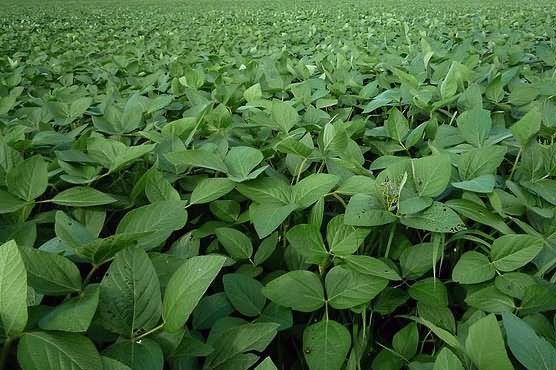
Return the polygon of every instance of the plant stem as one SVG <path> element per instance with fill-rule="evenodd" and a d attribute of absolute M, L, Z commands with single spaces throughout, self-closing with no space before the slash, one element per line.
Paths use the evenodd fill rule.
<path fill-rule="evenodd" d="M 138 341 L 147 336 L 157 331 L 162 328 L 165 324 L 165 322 L 162 322 L 162 323 L 146 332 L 141 334 L 133 339 L 133 340 Z"/>

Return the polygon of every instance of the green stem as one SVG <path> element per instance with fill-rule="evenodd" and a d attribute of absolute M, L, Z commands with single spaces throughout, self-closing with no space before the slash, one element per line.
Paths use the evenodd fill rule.
<path fill-rule="evenodd" d="M 4 343 L 1 354 L 0 355 L 0 370 L 4 370 L 6 367 L 7 359 L 10 352 L 12 342 L 14 338 L 8 337 Z"/>
<path fill-rule="evenodd" d="M 522 153 L 522 149 L 520 148 L 514 162 L 510 173 L 508 181 L 509 180 L 511 180 L 515 171 L 519 160 Z"/>
<path fill-rule="evenodd" d="M 138 341 L 147 336 L 157 331 L 162 328 L 165 324 L 165 322 L 162 322 L 161 324 L 153 328 L 146 332 L 141 334 L 133 339 L 133 340 Z"/>

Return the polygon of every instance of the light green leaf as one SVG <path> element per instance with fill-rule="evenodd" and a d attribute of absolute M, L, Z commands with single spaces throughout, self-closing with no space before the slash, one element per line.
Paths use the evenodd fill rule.
<path fill-rule="evenodd" d="M 534 259 L 543 248 L 544 244 L 542 239 L 525 234 L 508 234 L 510 235 L 505 235 L 495 240 L 490 251 L 490 257 L 496 269 L 507 272 L 515 270 L 525 265 Z"/>
<path fill-rule="evenodd" d="M 332 253 L 339 256 L 349 255 L 355 252 L 363 243 L 365 239 L 370 232 L 370 229 L 364 228 L 360 228 L 344 224 L 344 215 L 338 215 L 329 222 L 327 226 L 327 242 Z"/>
<path fill-rule="evenodd" d="M 30 201 L 36 199 L 45 192 L 48 186 L 48 165 L 40 155 L 36 155 L 21 162 L 7 173 L 6 179 L 7 187 L 9 192 L 24 200 Z"/>
<path fill-rule="evenodd" d="M 267 298 L 261 293 L 263 286 L 260 282 L 244 274 L 238 273 L 224 275 L 223 279 L 224 291 L 228 299 L 236 310 L 244 316 L 253 317 L 260 315 L 262 312 Z"/>
<path fill-rule="evenodd" d="M 432 206 L 419 213 L 403 216 L 400 220 L 402 224 L 408 227 L 435 232 L 444 233 L 454 233 L 465 229 L 465 225 L 459 216 L 453 210 L 442 203 L 438 202 L 434 202 Z"/>
<path fill-rule="evenodd" d="M 312 174 L 294 185 L 292 191 L 292 202 L 296 204 L 300 208 L 307 208 L 331 191 L 334 186 L 338 183 L 339 179 L 337 176 L 328 174 Z"/>
<path fill-rule="evenodd" d="M 47 295 L 61 295 L 81 291 L 81 276 L 79 271 L 75 264 L 68 259 L 62 256 L 27 247 L 20 247 L 19 249 L 27 271 L 27 277 L 29 285 L 39 293 Z"/>
<path fill-rule="evenodd" d="M 245 146 L 238 146 L 230 149 L 226 155 L 224 162 L 228 170 L 228 174 L 232 180 L 240 182 L 249 179 L 249 175 L 264 158 L 262 152 L 257 149 Z"/>
<path fill-rule="evenodd" d="M 28 319 L 27 304 L 27 276 L 24 264 L 16 243 L 12 240 L 0 245 L 0 323 L 5 334 L 9 337 L 21 334 L 25 328 Z"/>
<path fill-rule="evenodd" d="M 70 332 L 83 332 L 87 331 L 96 312 L 99 300 L 99 285 L 88 285 L 83 292 L 78 296 L 65 301 L 43 316 L 39 322 L 39 327 L 44 330 L 50 330 Z"/>
<path fill-rule="evenodd" d="M 64 206 L 81 207 L 87 207 L 111 204 L 117 201 L 116 199 L 105 193 L 99 191 L 93 188 L 81 186 L 76 186 L 59 193 L 50 201 L 53 203 Z"/>
<path fill-rule="evenodd" d="M 292 204 L 283 205 L 277 204 L 268 203 L 264 204 L 253 204 L 250 206 L 249 213 L 250 219 L 254 226 L 259 238 L 265 238 L 278 228 L 297 207 L 296 205 Z"/>
<path fill-rule="evenodd" d="M 490 112 L 479 107 L 464 112 L 458 117 L 457 121 L 458 131 L 465 141 L 477 147 L 482 146 L 487 139 L 492 126 L 492 122 L 490 116 Z"/>
<path fill-rule="evenodd" d="M 3 214 L 15 212 L 24 207 L 27 203 L 27 202 L 13 196 L 9 193 L 0 189 L 0 214 Z"/>
<path fill-rule="evenodd" d="M 292 247 L 302 256 L 305 258 L 305 262 L 311 264 L 320 264 L 328 258 L 328 251 L 327 251 L 319 229 L 315 226 L 311 224 L 298 224 L 291 228 L 287 233 L 287 239 Z"/>
<path fill-rule="evenodd" d="M 191 167 L 195 167 L 204 168 L 225 173 L 227 173 L 227 168 L 222 159 L 216 154 L 207 150 L 193 149 L 194 150 L 178 151 L 172 152 L 165 155 L 166 159 L 175 167 L 177 173 L 185 172 L 185 170 Z"/>
<path fill-rule="evenodd" d="M 297 112 L 291 105 L 281 101 L 273 100 L 271 107 L 271 115 L 274 122 L 283 132 L 287 133 L 290 129 L 294 127 L 299 120 L 299 116 Z"/>
<path fill-rule="evenodd" d="M 485 255 L 474 251 L 469 251 L 462 255 L 452 271 L 452 278 L 455 282 L 463 284 L 477 284 L 492 279 L 495 275 L 495 269 L 493 265 Z"/>
<path fill-rule="evenodd" d="M 351 336 L 348 330 L 341 324 L 333 320 L 324 320 L 306 327 L 303 334 L 303 350 L 306 362 L 310 370 L 340 370 L 346 359 L 349 350 L 351 346 Z"/>
<path fill-rule="evenodd" d="M 294 310 L 304 312 L 309 312 L 316 311 L 324 305 L 324 292 L 321 281 L 315 273 L 301 270 L 289 272 L 272 280 L 264 287 L 262 292 L 267 298 L 276 303 L 283 306 L 292 308 Z"/>
<path fill-rule="evenodd" d="M 193 257 L 186 261 L 171 277 L 166 288 L 163 303 L 163 318 L 165 322 L 165 330 L 171 332 L 176 331 L 183 327 L 193 310 L 207 290 L 223 266 L 226 258 L 222 256 L 211 255 L 203 256 Z"/>
<path fill-rule="evenodd" d="M 369 302 L 385 288 L 388 284 L 388 280 L 376 276 L 359 274 L 342 266 L 334 266 L 327 274 L 325 280 L 327 299 L 331 307 L 338 309 L 346 309 L 361 305 Z"/>
<path fill-rule="evenodd" d="M 217 228 L 215 232 L 219 242 L 224 248 L 229 255 L 233 258 L 237 260 L 241 260 L 250 259 L 252 255 L 253 251 L 253 247 L 250 239 L 243 233 L 237 230 L 230 228 Z"/>
<path fill-rule="evenodd" d="M 92 341 L 83 335 L 72 333 L 50 332 L 30 332 L 24 334 L 20 340 L 18 346 L 17 355 L 18 361 L 23 370 L 58 370 L 62 369 L 81 370 L 102 369 L 101 358 Z"/>
<path fill-rule="evenodd" d="M 401 280 L 399 273 L 383 261 L 376 258 L 364 255 L 352 255 L 348 256 L 344 256 L 343 259 L 347 267 L 361 274 L 375 276 L 390 280 Z"/>
<path fill-rule="evenodd" d="M 419 340 L 419 334 L 416 323 L 412 322 L 403 328 L 395 334 L 392 341 L 392 345 L 395 351 L 400 354 L 406 359 L 410 359 L 414 357 L 416 353 Z"/>
<path fill-rule="evenodd" d="M 399 142 L 402 142 L 409 130 L 409 125 L 408 121 L 402 113 L 396 108 L 392 108 L 389 113 L 387 120 L 384 123 L 384 127 L 389 138 L 390 138 Z"/>
<path fill-rule="evenodd" d="M 473 179 L 464 181 L 457 182 L 453 182 L 450 184 L 454 187 L 464 190 L 479 193 L 491 193 L 494 189 L 495 183 L 495 179 L 494 175 L 482 175 Z"/>
<path fill-rule="evenodd" d="M 436 358 L 434 365 L 433 370 L 465 370 L 461 362 L 457 356 L 451 351 L 447 348 L 443 348 L 439 353 Z"/>
<path fill-rule="evenodd" d="M 526 146 L 530 139 L 537 134 L 541 127 L 542 117 L 542 113 L 538 107 L 534 107 L 519 120 L 510 127 L 510 130 L 514 137 L 522 147 Z"/>
<path fill-rule="evenodd" d="M 445 155 L 436 155 L 411 160 L 416 188 L 419 196 L 424 197 L 436 197 L 444 191 L 449 183 L 451 175 L 451 164 L 449 156 Z"/>
<path fill-rule="evenodd" d="M 199 182 L 192 192 L 190 200 L 190 204 L 199 204 L 208 203 L 213 201 L 227 194 L 234 189 L 236 183 L 226 178 L 206 178 Z"/>
<path fill-rule="evenodd" d="M 468 355 L 476 366 L 482 370 L 512 370 L 514 369 L 507 355 L 504 343 L 498 322 L 494 314 L 491 314 L 481 319 L 480 319 L 469 327 L 468 335 L 465 341 L 465 348 Z"/>

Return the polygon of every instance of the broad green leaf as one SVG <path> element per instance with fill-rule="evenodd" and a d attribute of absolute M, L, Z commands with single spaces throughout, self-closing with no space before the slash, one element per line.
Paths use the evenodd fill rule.
<path fill-rule="evenodd" d="M 255 265 L 259 265 L 265 262 L 269 258 L 270 258 L 276 249 L 278 242 L 278 232 L 272 234 L 268 237 L 263 240 L 257 249 L 254 256 L 254 261 Z"/>
<path fill-rule="evenodd" d="M 399 142 L 402 142 L 409 130 L 409 125 L 408 121 L 405 117 L 397 108 L 393 108 L 389 113 L 387 120 L 384 123 L 384 127 L 389 138 L 390 138 Z"/>
<path fill-rule="evenodd" d="M 224 275 L 223 279 L 224 291 L 228 299 L 236 310 L 244 316 L 253 317 L 260 315 L 262 312 L 267 298 L 261 293 L 263 286 L 260 282 L 244 274 L 236 273 Z"/>
<path fill-rule="evenodd" d="M 274 338 L 277 332 L 278 324 L 274 323 L 252 323 L 231 328 L 223 332 L 212 344 L 215 350 L 208 356 L 204 365 L 203 370 L 221 369 L 225 369 L 224 364 L 229 364 L 235 358 L 243 353 L 255 351 L 262 353 Z M 231 365 L 226 365 L 230 368 L 238 368 Z"/>
<path fill-rule="evenodd" d="M 81 276 L 79 271 L 75 264 L 68 259 L 62 256 L 27 247 L 20 247 L 19 249 L 26 268 L 28 283 L 33 289 L 39 293 L 47 295 L 62 295 L 81 291 Z"/>
<path fill-rule="evenodd" d="M 163 302 L 163 310 L 162 314 L 165 324 L 165 330 L 171 332 L 176 331 L 183 327 L 195 307 L 199 302 L 223 266 L 226 258 L 222 256 L 211 255 L 203 256 L 193 257 L 186 261 L 173 275 L 167 285 Z"/>
<path fill-rule="evenodd" d="M 146 236 L 141 238 L 138 245 L 147 250 L 152 249 L 157 247 L 168 238 L 173 231 L 180 229 L 184 226 L 187 220 L 187 212 L 184 206 L 184 202 L 168 201 L 158 202 L 134 209 L 125 214 L 116 228 L 116 234 L 120 234 L 144 232 L 152 232 Z"/>
<path fill-rule="evenodd" d="M 274 203 L 268 203 L 264 204 L 252 204 L 249 209 L 249 215 L 250 219 L 253 224 L 258 235 L 261 239 L 266 237 L 279 227 L 286 219 L 297 207 L 296 205 L 292 204 L 283 205 Z"/>
<path fill-rule="evenodd" d="M 433 370 L 465 370 L 461 362 L 457 356 L 451 351 L 447 348 L 443 348 L 439 353 L 436 358 L 434 364 Z"/>
<path fill-rule="evenodd" d="M 470 306 L 486 312 L 498 313 L 505 312 L 511 312 L 515 307 L 513 299 L 507 296 L 491 285 L 472 292 L 467 295 L 465 302 Z"/>
<path fill-rule="evenodd" d="M 469 143 L 476 147 L 481 147 L 487 139 L 492 126 L 492 121 L 490 116 L 490 112 L 479 107 L 464 112 L 458 117 L 457 122 L 458 130 L 461 136 Z"/>
<path fill-rule="evenodd" d="M 145 183 L 145 194 L 148 200 L 152 203 L 163 201 L 180 201 L 181 198 L 178 192 L 170 183 L 167 179 L 163 177 L 159 171 L 151 169 L 147 175 Z"/>
<path fill-rule="evenodd" d="M 473 179 L 464 181 L 457 182 L 453 182 L 450 184 L 454 187 L 464 190 L 479 193 L 491 193 L 494 189 L 495 183 L 495 179 L 494 175 L 482 175 Z"/>
<path fill-rule="evenodd" d="M 340 370 L 345 361 L 352 342 L 350 332 L 341 324 L 333 320 L 326 320 L 326 319 L 314 324 L 306 327 L 303 333 L 303 352 L 309 369 L 314 370 Z"/>
<path fill-rule="evenodd" d="M 101 369 L 103 368 L 100 356 L 92 341 L 86 337 L 82 335 L 74 333 L 50 332 L 28 332 L 23 335 L 18 344 L 17 355 L 18 360 L 23 370 L 56 370 L 65 369 L 80 370 Z"/>
<path fill-rule="evenodd" d="M 500 216 L 496 215 L 481 205 L 466 199 L 452 199 L 445 203 L 447 205 L 461 215 L 481 224 L 487 225 L 504 234 L 511 234 L 515 232 L 508 226 Z"/>
<path fill-rule="evenodd" d="M 384 209 L 384 205 L 373 195 L 363 194 L 356 194 L 351 197 L 346 209 L 344 221 L 347 225 L 360 226 L 379 226 L 391 223 L 397 220 L 395 215 Z"/>
<path fill-rule="evenodd" d="M 412 322 L 403 328 L 395 334 L 392 341 L 392 345 L 395 351 L 400 354 L 406 359 L 410 359 L 414 357 L 417 351 L 417 347 L 419 342 L 419 335 L 416 323 Z"/>
<path fill-rule="evenodd" d="M 54 331 L 77 332 L 85 332 L 87 331 L 96 312 L 99 300 L 99 285 L 88 285 L 79 296 L 65 301 L 43 316 L 39 322 L 39 327 L 44 330 Z"/>
<path fill-rule="evenodd" d="M 519 362 L 529 370 L 550 370 L 556 368 L 556 348 L 544 338 L 539 336 L 525 321 L 510 313 L 502 313 L 503 322 L 506 333 L 508 345 L 512 353 Z"/>
<path fill-rule="evenodd" d="M 245 234 L 240 231 L 230 228 L 217 228 L 215 232 L 219 242 L 230 256 L 231 257 L 237 260 L 241 260 L 250 259 L 252 255 L 253 251 L 253 247 L 251 241 Z"/>
<path fill-rule="evenodd" d="M 452 274 L 452 278 L 455 282 L 463 284 L 477 284 L 492 279 L 495 275 L 495 268 L 488 258 L 488 257 L 481 253 L 474 251 L 469 251 L 462 255 L 453 269 Z"/>
<path fill-rule="evenodd" d="M 491 175 L 495 174 L 504 159 L 506 152 L 506 148 L 498 145 L 491 145 L 473 149 L 466 152 L 459 157 L 458 166 L 458 170 L 461 180 L 471 180 L 484 175 Z"/>
<path fill-rule="evenodd" d="M 8 191 L 12 194 L 24 200 L 30 201 L 36 199 L 45 192 L 48 186 L 48 164 L 39 154 L 23 161 L 13 168 L 7 173 L 6 180 Z"/>
<path fill-rule="evenodd" d="M 443 192 L 449 183 L 451 175 L 451 165 L 449 157 L 446 155 L 435 155 L 412 160 L 413 175 L 415 180 L 415 185 L 419 196 L 424 197 L 433 197 L 437 196 Z"/>
<path fill-rule="evenodd" d="M 290 129 L 294 127 L 299 120 L 299 116 L 297 112 L 291 105 L 281 101 L 273 100 L 271 107 L 271 115 L 274 122 L 283 132 L 287 133 Z"/>
<path fill-rule="evenodd" d="M 264 177 L 259 179 L 243 183 L 237 185 L 237 190 L 246 197 L 259 204 L 274 203 L 286 205 L 290 202 L 291 194 L 291 189 L 288 183 L 281 180 L 268 177 Z"/>
<path fill-rule="evenodd" d="M 26 206 L 27 202 L 15 197 L 9 193 L 2 190 L 0 190 L 0 214 L 10 213 L 15 212 Z"/>
<path fill-rule="evenodd" d="M 262 152 L 254 148 L 243 146 L 238 146 L 230 149 L 225 158 L 224 162 L 228 170 L 228 174 L 232 180 L 241 182 L 248 179 L 249 175 L 264 158 Z"/>
<path fill-rule="evenodd" d="M 28 319 L 27 304 L 27 276 L 25 266 L 15 241 L 12 240 L 0 245 L 0 322 L 3 332 L 9 337 L 16 335 L 21 334 L 25 328 Z"/>
<path fill-rule="evenodd" d="M 139 341 L 122 340 L 115 343 L 103 351 L 103 355 L 116 360 L 134 370 L 162 370 L 164 363 L 164 356 L 161 348 L 159 344 L 150 338 L 144 338 Z"/>
<path fill-rule="evenodd" d="M 356 227 L 344 224 L 344 215 L 338 215 L 329 222 L 327 226 L 327 242 L 332 253 L 340 256 L 349 255 L 355 252 L 363 243 L 365 239 L 370 232 L 370 229 Z"/>
<path fill-rule="evenodd" d="M 534 259 L 543 248 L 544 244 L 542 239 L 524 234 L 512 234 L 508 235 L 505 235 L 495 240 L 490 251 L 490 257 L 496 269 L 507 272 L 515 270 L 525 265 Z"/>
<path fill-rule="evenodd" d="M 117 201 L 116 199 L 107 194 L 90 187 L 77 186 L 58 193 L 51 201 L 56 204 L 64 206 L 79 207 L 87 207 L 111 204 Z"/>
<path fill-rule="evenodd" d="M 294 310 L 304 312 L 309 312 L 316 311 L 324 305 L 324 292 L 322 284 L 320 280 L 316 274 L 312 272 L 298 270 L 300 271 L 291 271 L 272 280 L 263 288 L 262 292 L 267 298 L 276 303 L 283 306 L 292 308 Z"/>
<path fill-rule="evenodd" d="M 431 278 L 426 278 L 415 283 L 409 288 L 408 292 L 411 297 L 417 301 L 431 306 L 440 306 L 444 307 L 448 306 L 448 294 L 447 290 L 445 286 L 442 282 L 437 279 Z"/>
<path fill-rule="evenodd" d="M 278 370 L 277 368 L 270 357 L 268 357 L 264 359 L 254 370 Z"/>
<path fill-rule="evenodd" d="M 349 256 L 344 256 L 343 259 L 347 267 L 352 270 L 361 274 L 374 276 L 383 278 L 389 280 L 401 280 L 399 273 L 386 263 L 383 261 L 373 257 L 362 255 L 351 255 Z"/>
<path fill-rule="evenodd" d="M 454 233 L 466 229 L 465 225 L 456 212 L 442 203 L 438 202 L 434 202 L 431 207 L 428 208 L 421 212 L 411 215 L 406 215 L 400 219 L 401 223 L 407 227 L 441 233 Z"/>
<path fill-rule="evenodd" d="M 161 313 L 161 301 L 159 281 L 151 261 L 145 251 L 136 247 L 130 247 L 118 253 L 111 264 L 100 285 L 100 297 L 98 313 L 102 326 L 111 331 L 131 338 L 139 331 L 145 331 L 151 329 L 158 323 Z"/>
<path fill-rule="evenodd" d="M 535 107 L 527 113 L 518 121 L 511 126 L 510 130 L 514 137 L 522 147 L 526 146 L 530 139 L 537 134 L 541 127 L 542 113 L 538 107 Z"/>
<path fill-rule="evenodd" d="M 322 236 L 318 228 L 311 224 L 298 224 L 287 231 L 287 239 L 292 247 L 301 255 L 305 258 L 305 262 L 311 264 L 322 264 L 329 256 L 323 241 Z"/>
<path fill-rule="evenodd" d="M 465 341 L 465 349 L 467 354 L 478 368 L 482 370 L 512 370 L 514 369 L 507 355 L 504 343 L 498 322 L 494 314 L 491 314 L 481 319 L 480 319 L 469 327 L 468 335 Z"/>
<path fill-rule="evenodd" d="M 314 174 L 305 178 L 293 186 L 292 191 L 292 202 L 296 204 L 300 208 L 307 208 L 330 192 L 334 186 L 338 183 L 339 179 L 337 176 L 328 174 Z"/>
<path fill-rule="evenodd" d="M 227 194 L 234 189 L 236 183 L 226 178 L 207 178 L 199 182 L 193 191 L 191 195 L 190 202 L 191 205 L 195 204 L 199 204 L 208 203 L 213 201 Z"/>
<path fill-rule="evenodd" d="M 357 273 L 342 266 L 335 266 L 327 273 L 325 281 L 327 296 L 327 300 L 332 308 L 339 309 L 347 309 L 367 303 L 377 295 L 388 285 L 388 280 L 370 275 L 365 275 Z"/>
<path fill-rule="evenodd" d="M 206 150 L 196 149 L 192 149 L 194 150 L 178 151 L 169 153 L 165 155 L 166 159 L 175 167 L 177 173 L 181 173 L 191 167 L 195 167 L 208 169 L 225 173 L 227 173 L 227 168 L 222 159 L 216 154 Z"/>
<path fill-rule="evenodd" d="M 443 99 L 447 99 L 452 97 L 456 94 L 458 86 L 458 71 L 457 73 L 458 66 L 457 62 L 452 62 L 449 70 L 445 77 L 440 86 L 440 94 Z"/>

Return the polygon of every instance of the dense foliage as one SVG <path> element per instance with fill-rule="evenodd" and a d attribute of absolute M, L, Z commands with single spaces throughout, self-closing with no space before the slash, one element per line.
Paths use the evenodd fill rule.
<path fill-rule="evenodd" d="M 535 2 L 379 2 L 211 1 L 198 4 L 158 0 L 98 2 L 5 2 L 0 15 L 0 340 L 2 369 L 45 370 L 73 369 L 92 370 L 244 370 L 299 369 L 322 370 L 464 370 L 556 370 L 556 84 L 555 5 Z"/>

